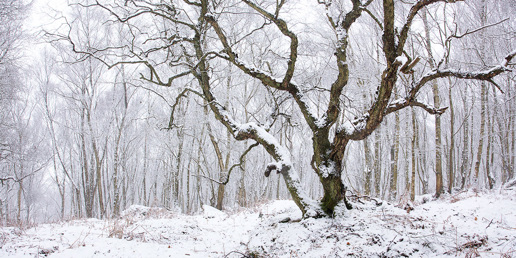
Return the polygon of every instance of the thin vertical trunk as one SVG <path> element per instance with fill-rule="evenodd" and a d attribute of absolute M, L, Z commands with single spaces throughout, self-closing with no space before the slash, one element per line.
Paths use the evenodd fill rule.
<path fill-rule="evenodd" d="M 410 173 L 409 163 L 410 165 L 409 156 L 409 148 L 404 148 L 404 152 L 405 162 L 404 161 L 405 167 L 405 193 L 408 195 L 410 192 Z M 405 127 L 407 132 L 408 132 L 411 125 L 411 119 L 406 119 L 406 125 Z M 410 149 L 410 153 L 412 153 L 412 149 Z M 407 136 L 407 140 L 408 142 L 408 138 Z"/>
<path fill-rule="evenodd" d="M 412 128 L 413 132 L 411 144 L 411 151 L 412 149 L 411 156 L 411 161 L 412 167 L 411 171 L 410 192 L 410 200 L 413 201 L 415 200 L 415 189 L 416 165 L 416 151 L 417 151 L 416 147 L 416 143 L 418 135 L 417 128 L 416 120 L 416 116 L 414 108 L 412 108 Z"/>
<path fill-rule="evenodd" d="M 508 125 L 509 130 L 511 135 L 510 138 L 510 143 L 508 144 L 509 164 L 509 168 L 507 172 L 507 181 L 514 179 L 514 169 L 516 154 L 516 117 L 515 119 L 516 113 L 516 105 L 514 104 L 515 100 L 513 90 L 513 81 L 508 75 L 508 83 L 509 89 L 508 93 L 510 102 L 509 101 L 509 106 L 510 112 L 509 110 L 510 117 Z"/>
<path fill-rule="evenodd" d="M 365 175 L 365 186 L 364 184 L 365 191 L 365 195 L 370 195 L 371 193 L 371 181 L 372 173 L 370 155 L 369 143 L 368 139 L 363 139 L 364 145 L 365 165 L 366 172 L 365 170 L 366 177 Z"/>
<path fill-rule="evenodd" d="M 394 201 L 397 197 L 397 192 L 398 170 L 398 157 L 399 155 L 400 125 L 399 113 L 397 111 L 395 114 L 395 134 L 394 143 L 392 147 L 391 148 L 391 162 L 390 185 L 390 193 L 389 198 Z"/>
<path fill-rule="evenodd" d="M 486 159 L 486 176 L 488 181 L 488 185 L 489 189 L 493 189 L 495 182 L 495 180 L 492 174 L 492 171 L 491 166 L 492 168 L 494 154 L 491 148 L 492 148 L 492 144 L 490 143 L 494 140 L 493 133 L 493 129 L 494 131 L 493 124 L 494 124 L 491 118 L 491 112 L 489 112 L 488 107 L 488 106 L 486 106 L 487 125 L 488 130 L 487 131 L 487 138 Z M 487 92 L 486 94 L 486 105 L 489 101 L 488 97 L 490 96 Z"/>
<path fill-rule="evenodd" d="M 240 167 L 241 170 L 240 185 L 238 189 L 238 202 L 241 207 L 246 207 L 248 206 L 247 201 L 247 194 L 245 182 L 246 177 L 247 163 L 247 156 L 243 161 L 242 165 Z M 248 111 L 248 106 L 250 99 L 251 101 L 251 96 L 248 96 L 248 87 L 247 82 L 244 82 L 244 87 L 243 98 L 245 101 L 244 107 L 245 121 L 248 122 L 250 118 L 250 115 Z M 247 142 L 246 142 L 244 146 L 244 149 L 248 149 Z"/>
<path fill-rule="evenodd" d="M 22 206 L 22 200 L 23 184 L 23 180 L 20 180 L 18 183 L 19 186 L 17 192 L 17 222 L 20 226 L 22 224 L 21 217 L 21 213 L 22 209 L 21 204 Z"/>
<path fill-rule="evenodd" d="M 477 184 L 479 175 L 480 165 L 482 161 L 483 148 L 484 142 L 484 138 L 486 135 L 485 129 L 486 127 L 487 112 L 488 104 L 487 100 L 488 96 L 487 84 L 483 81 L 481 83 L 481 116 L 480 135 L 475 165 L 475 171 L 474 178 L 475 184 Z M 487 6 L 485 0 L 481 0 L 480 21 L 480 26 L 485 26 L 487 23 Z M 487 43 L 486 38 L 483 31 L 481 31 L 480 34 L 481 45 L 478 53 L 479 53 L 481 60 L 485 60 L 486 54 L 486 47 Z M 489 160 L 488 157 L 485 161 L 486 169 L 489 165 Z M 489 126 L 487 129 L 489 130 Z"/>
<path fill-rule="evenodd" d="M 200 137 L 198 142 L 197 159 L 197 165 L 196 170 L 197 180 L 197 184 L 199 184 L 199 177 L 201 174 L 201 169 L 202 171 L 201 164 L 202 148 L 202 139 L 204 138 L 204 134 L 205 126 L 202 126 Z M 191 203 L 193 200 L 193 198 L 191 198 L 192 195 L 190 191 L 190 170 L 188 170 L 187 179 L 187 213 L 191 213 L 192 210 Z M 201 188 L 200 190 L 197 186 L 199 200 L 201 200 Z"/>
<path fill-rule="evenodd" d="M 93 180 L 94 174 L 90 171 L 93 170 L 89 167 L 88 154 L 86 150 L 85 129 L 84 125 L 86 117 L 86 111 L 84 107 L 82 110 L 80 132 L 79 136 L 81 141 L 80 146 L 81 144 L 81 151 L 82 163 L 81 165 L 82 173 L 83 191 L 85 207 L 86 216 L 89 218 L 93 217 L 93 210 L 94 196 L 95 198 L 94 191 L 95 189 L 93 184 Z"/>
<path fill-rule="evenodd" d="M 246 169 L 247 159 L 246 157 L 243 161 L 242 165 L 240 166 L 241 170 L 240 187 L 239 185 L 238 191 L 238 195 L 237 197 L 238 203 L 240 206 L 241 207 L 247 207 L 247 194 L 245 186 L 245 175 Z M 245 149 L 247 149 L 247 144 L 244 145 Z"/>
<path fill-rule="evenodd" d="M 177 206 L 180 202 L 179 201 L 180 191 L 180 187 L 183 183 L 181 170 L 183 153 L 184 137 L 183 127 L 181 129 L 177 131 L 177 136 L 179 141 L 178 152 L 176 160 L 176 169 L 174 181 L 174 190 L 173 188 L 175 199 L 174 197 Z"/>
<path fill-rule="evenodd" d="M 118 217 L 120 213 L 120 189 L 119 176 L 120 172 L 119 170 L 122 166 L 120 158 L 120 144 L 125 127 L 127 113 L 129 101 L 128 99 L 127 84 L 125 81 L 125 70 L 122 64 L 121 69 L 123 92 L 123 96 L 124 104 L 122 112 L 122 116 L 118 130 L 118 133 L 115 142 L 114 150 L 113 185 L 113 216 Z"/>
<path fill-rule="evenodd" d="M 470 168 L 469 163 L 470 163 L 469 159 L 468 150 L 470 149 L 469 146 L 470 139 L 469 138 L 470 134 L 469 127 L 469 116 L 466 114 L 464 114 L 463 125 L 464 125 L 463 134 L 462 145 L 461 164 L 460 168 L 461 178 L 461 185 L 460 187 L 462 191 L 466 186 L 467 179 L 469 178 Z M 466 113 L 466 110 L 464 110 L 464 113 Z"/>
<path fill-rule="evenodd" d="M 216 154 L 217 158 L 218 167 L 219 173 L 218 177 L 220 181 L 224 181 L 226 175 L 228 162 L 230 157 L 230 151 L 228 151 L 225 163 L 219 144 L 217 140 L 213 134 L 210 124 L 206 122 L 206 126 L 208 130 L 208 134 L 211 142 Z M 223 208 L 223 204 L 225 188 L 225 184 L 218 184 L 217 190 L 216 203 L 215 207 L 220 210 L 224 209 Z M 229 147 L 230 134 L 227 139 L 227 144 Z M 207 108 L 205 108 L 205 113 L 207 116 Z"/>
<path fill-rule="evenodd" d="M 479 172 L 480 168 L 480 164 L 482 160 L 483 148 L 485 131 L 486 117 L 486 96 L 487 92 L 485 83 L 483 81 L 481 84 L 481 118 L 480 127 L 479 140 L 476 158 L 474 170 L 475 171 L 474 176 L 474 180 L 475 186 L 478 182 Z"/>
<path fill-rule="evenodd" d="M 419 178 L 421 183 L 421 191 L 418 193 L 428 194 L 429 190 L 429 175 L 426 171 L 429 166 L 427 157 L 426 152 L 420 150 L 425 150 L 429 149 L 428 146 L 428 132 L 427 127 L 422 127 L 423 139 L 421 142 L 420 139 L 421 138 L 418 124 L 416 124 L 417 128 L 416 134 L 416 140 L 415 144 L 417 151 L 416 163 L 417 163 L 416 167 L 418 167 L 417 172 Z M 427 124 L 426 116 L 422 124 Z"/>
<path fill-rule="evenodd" d="M 469 153 L 471 154 L 470 161 L 468 165 L 468 173 L 467 177 L 468 183 L 468 187 L 470 187 L 472 183 L 471 182 L 473 176 L 472 175 L 474 169 L 475 157 L 474 155 L 475 151 L 475 146 L 474 141 L 475 139 L 472 134 L 469 139 L 469 144 L 470 148 Z M 471 116 L 470 133 L 473 134 L 475 126 L 475 121 L 473 112 L 475 104 L 475 100 L 474 99 L 475 97 L 472 93 L 471 98 L 471 104 L 472 102 L 471 111 Z"/>
<path fill-rule="evenodd" d="M 435 138 L 436 150 L 435 154 L 436 158 L 436 166 L 435 170 L 436 176 L 436 192 L 435 196 L 438 197 L 444 192 L 443 182 L 442 165 L 442 157 L 441 128 L 440 115 L 435 115 L 435 122 L 436 126 L 435 131 Z M 434 106 L 439 109 L 439 94 L 437 86 L 437 82 L 436 84 L 434 80 L 433 86 L 434 100 Z"/>
<path fill-rule="evenodd" d="M 193 158 L 191 156 L 187 167 L 186 184 L 186 197 L 185 195 L 184 205 L 186 213 L 189 214 L 191 211 L 191 196 L 192 196 L 190 192 L 190 184 L 191 170 L 191 166 Z M 200 158 L 200 152 L 198 152 L 197 158 Z"/>
<path fill-rule="evenodd" d="M 375 150 L 374 171 L 374 184 L 375 196 L 377 197 L 381 197 L 380 188 L 382 171 L 381 160 L 381 128 L 378 128 L 375 133 L 375 141 L 374 146 Z"/>
<path fill-rule="evenodd" d="M 435 162 L 436 185 L 436 191 L 435 196 L 438 198 L 442 194 L 444 190 L 443 185 L 442 164 L 442 160 L 441 131 L 441 126 L 440 115 L 436 115 L 435 118 L 435 156 L 436 164 Z M 422 14 L 423 22 L 425 30 L 425 42 L 427 53 L 430 58 L 430 68 L 434 69 L 435 67 L 431 44 L 430 35 L 430 29 L 428 25 L 427 16 L 428 9 L 427 11 L 426 7 Z M 433 94 L 434 106 L 437 110 L 440 106 L 440 100 L 439 93 L 438 84 L 435 79 L 432 83 L 432 90 Z"/>
<path fill-rule="evenodd" d="M 455 176 L 454 167 L 454 151 L 455 147 L 454 128 L 454 122 L 455 118 L 453 102 L 452 91 L 452 86 L 451 79 L 449 79 L 449 90 L 448 95 L 449 99 L 450 119 L 450 145 L 449 149 L 448 168 L 448 193 L 452 194 L 452 191 L 454 183 Z"/>
<path fill-rule="evenodd" d="M 148 142 L 147 143 L 148 139 L 147 133 L 145 133 L 144 140 L 144 147 L 143 164 L 142 183 L 142 196 L 140 196 L 141 201 L 144 205 L 148 206 L 147 191 L 147 182 L 148 154 L 148 146 L 147 148 Z"/>

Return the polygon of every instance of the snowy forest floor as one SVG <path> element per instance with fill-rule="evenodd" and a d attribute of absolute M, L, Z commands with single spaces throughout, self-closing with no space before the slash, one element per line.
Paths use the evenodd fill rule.
<path fill-rule="evenodd" d="M 489 192 L 477 192 L 472 191 L 446 196 L 438 200 L 431 200 L 431 196 L 420 196 L 409 213 L 406 206 L 362 198 L 354 198 L 354 209 L 337 218 L 296 220 L 301 219 L 301 213 L 292 201 L 273 201 L 255 208 L 226 213 L 205 205 L 203 212 L 197 215 L 186 215 L 157 208 L 134 206 L 125 211 L 119 220 L 86 219 L 39 225 L 26 229 L 15 227 L 0 227 L 0 257 L 222 257 L 448 257 L 516 257 L 516 190 L 498 190 Z"/>

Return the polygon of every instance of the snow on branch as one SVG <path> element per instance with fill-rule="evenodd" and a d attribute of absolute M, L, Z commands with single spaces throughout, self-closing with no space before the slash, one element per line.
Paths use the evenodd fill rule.
<path fill-rule="evenodd" d="M 407 97 L 398 99 L 390 103 L 386 108 L 384 114 L 388 114 L 402 109 L 409 106 L 414 106 L 421 107 L 430 114 L 439 115 L 443 114 L 447 108 L 436 108 L 427 104 L 417 101 L 415 98 L 420 89 L 428 82 L 434 79 L 448 77 L 453 77 L 462 79 L 483 80 L 491 83 L 499 90 L 503 93 L 502 89 L 493 80 L 494 77 L 502 73 L 510 70 L 508 67 L 513 58 L 516 56 L 516 50 L 514 50 L 504 58 L 500 65 L 498 65 L 490 69 L 474 72 L 464 72 L 459 70 L 449 69 L 436 69 L 428 73 L 417 81 Z"/>
<path fill-rule="evenodd" d="M 237 140 L 253 139 L 263 146 L 266 150 L 276 161 L 276 162 L 268 164 L 265 172 L 266 176 L 275 171 L 281 173 L 287 185 L 287 187 L 297 205 L 301 208 L 304 216 L 307 217 L 317 217 L 324 213 L 321 209 L 319 204 L 310 197 L 303 189 L 300 178 L 291 161 L 290 153 L 287 148 L 283 147 L 276 138 L 262 127 L 252 122 L 249 123 L 238 125 L 238 130 L 235 136 Z"/>
<path fill-rule="evenodd" d="M 399 99 L 389 104 L 385 110 L 384 114 L 388 114 L 399 110 L 409 106 L 418 107 L 422 108 L 430 114 L 436 115 L 440 115 L 443 114 L 448 107 L 440 108 L 436 108 L 432 106 L 425 103 L 420 102 L 416 100 L 409 100 L 402 98 Z"/>
<path fill-rule="evenodd" d="M 258 142 L 265 147 L 268 152 L 278 161 L 283 163 L 287 165 L 291 165 L 290 152 L 286 148 L 282 146 L 276 138 L 262 127 L 253 122 L 248 123 L 239 125 L 236 134 L 235 138 L 238 140 L 252 139 Z"/>
<path fill-rule="evenodd" d="M 311 128 L 317 128 L 321 123 L 315 116 L 305 98 L 303 91 L 295 84 L 290 81 L 294 71 L 294 67 L 289 66 L 296 61 L 297 51 L 297 42 L 295 46 L 291 45 L 291 52 L 295 51 L 295 56 L 291 56 L 287 73 L 281 82 L 261 70 L 255 68 L 251 68 L 251 66 L 246 64 L 239 59 L 237 55 L 232 49 L 226 36 L 218 23 L 213 16 L 207 15 L 205 18 L 212 26 L 224 47 L 223 54 L 216 54 L 217 56 L 227 60 L 248 75 L 261 81 L 263 85 L 280 90 L 287 91 L 292 95 L 302 112 L 308 124 Z M 291 75 L 287 74 L 291 73 Z"/>
<path fill-rule="evenodd" d="M 290 38 L 290 54 L 286 73 L 282 81 L 282 84 L 285 89 L 292 79 L 294 74 L 296 62 L 297 61 L 298 45 L 299 41 L 296 34 L 291 31 L 288 27 L 287 23 L 283 20 L 278 17 L 279 12 L 284 2 L 281 2 L 281 4 L 278 4 L 274 15 L 268 12 L 264 9 L 255 4 L 248 0 L 241 0 L 262 15 L 273 22 L 280 31 L 284 35 Z"/>
<path fill-rule="evenodd" d="M 504 72 L 511 71 L 508 67 L 511 63 L 512 59 L 516 56 L 516 50 L 514 50 L 509 54 L 508 54 L 500 64 L 489 69 L 481 71 L 471 72 L 464 72 L 460 70 L 450 69 L 440 69 L 438 68 L 431 71 L 426 74 L 415 83 L 412 89 L 409 94 L 409 99 L 413 99 L 416 95 L 419 90 L 428 82 L 435 79 L 447 77 L 453 77 L 463 79 L 481 80 L 491 82 L 500 90 L 500 88 L 493 80 L 494 77 Z"/>

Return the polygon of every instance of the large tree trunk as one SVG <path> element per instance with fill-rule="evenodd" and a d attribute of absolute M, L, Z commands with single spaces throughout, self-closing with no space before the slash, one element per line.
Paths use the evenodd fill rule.
<path fill-rule="evenodd" d="M 341 201 L 345 199 L 345 188 L 340 177 L 341 176 L 330 176 L 323 178 L 321 178 L 321 182 L 324 190 L 324 194 L 321 203 L 322 209 L 328 214 L 333 214 L 335 208 L 339 203 Z"/>

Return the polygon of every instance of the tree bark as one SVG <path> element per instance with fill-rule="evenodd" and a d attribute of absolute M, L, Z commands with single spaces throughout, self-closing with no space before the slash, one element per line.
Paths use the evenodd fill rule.
<path fill-rule="evenodd" d="M 365 190 L 365 195 L 371 195 L 371 182 L 372 174 L 371 157 L 371 153 L 369 147 L 368 139 L 366 139 L 362 142 L 364 142 L 364 146 L 365 166 L 365 182 L 364 186 Z"/>
<path fill-rule="evenodd" d="M 435 115 L 435 160 L 436 188 L 435 197 L 438 198 L 444 191 L 443 185 L 442 164 L 442 157 L 441 130 L 441 126 L 440 115 Z M 425 31 L 425 37 L 426 47 L 427 53 L 430 59 L 429 65 L 432 70 L 435 69 L 434 59 L 432 51 L 430 35 L 430 30 L 427 19 L 427 14 L 428 10 L 426 8 L 422 13 L 423 20 Z M 432 87 L 434 107 L 439 110 L 440 105 L 440 101 L 438 83 L 434 80 L 432 83 Z"/>
<path fill-rule="evenodd" d="M 389 200 L 396 200 L 397 196 L 398 172 L 398 161 L 400 141 L 400 121 L 399 114 L 397 111 L 395 114 L 395 133 L 393 145 L 391 148 L 391 164 L 390 183 Z M 394 95 L 397 96 L 397 91 L 395 87 Z"/>
<path fill-rule="evenodd" d="M 381 142 L 381 130 L 380 128 L 376 130 L 374 139 L 375 141 L 375 145 L 374 143 L 375 149 L 374 171 L 374 185 L 375 195 L 376 197 L 381 198 L 381 190 L 380 188 L 382 171 L 382 167 Z"/>
<path fill-rule="evenodd" d="M 418 130 L 416 120 L 416 115 L 414 110 L 412 107 L 412 129 L 413 135 L 412 133 L 411 150 L 411 171 L 410 192 L 410 200 L 413 201 L 415 200 L 415 189 L 416 167 L 417 169 L 416 162 L 416 156 L 417 148 L 416 143 L 418 136 Z"/>
<path fill-rule="evenodd" d="M 455 179 L 455 169 L 454 165 L 455 161 L 454 159 L 455 157 L 454 153 L 455 149 L 455 133 L 454 124 L 455 118 L 453 101 L 452 90 L 452 86 L 451 79 L 449 79 L 449 90 L 448 95 L 449 99 L 450 119 L 450 145 L 449 149 L 448 168 L 448 193 L 452 193 L 453 188 Z"/>
<path fill-rule="evenodd" d="M 481 114 L 480 128 L 478 145 L 476 158 L 474 170 L 474 183 L 477 187 L 478 181 L 480 167 L 480 164 L 482 160 L 483 148 L 485 131 L 486 117 L 486 86 L 484 82 L 482 82 L 481 85 L 481 111 L 480 116 Z"/>

